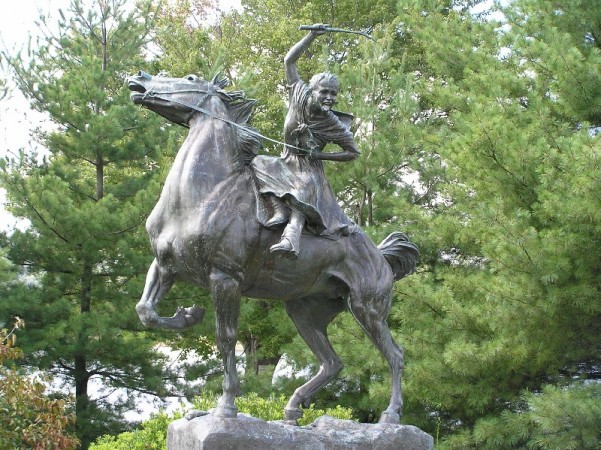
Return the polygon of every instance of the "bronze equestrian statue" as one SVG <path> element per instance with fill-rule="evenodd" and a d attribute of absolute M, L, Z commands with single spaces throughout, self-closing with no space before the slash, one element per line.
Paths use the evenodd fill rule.
<path fill-rule="evenodd" d="M 399 423 L 402 406 L 401 378 L 403 367 L 403 351 L 393 340 L 387 322 L 392 300 L 393 282 L 413 272 L 419 251 L 401 232 L 392 233 L 377 248 L 364 232 L 342 213 L 324 176 L 321 159 L 348 160 L 355 158 L 358 151 L 344 122 L 331 112 L 338 86 L 332 78 L 322 79 L 313 85 L 330 90 L 314 105 L 315 88 L 303 85 L 293 63 L 310 42 L 324 30 L 315 28 L 289 52 L 287 59 L 287 77 L 292 86 L 291 94 L 301 98 L 302 112 L 293 101 L 289 114 L 300 117 L 286 120 L 286 145 L 282 159 L 257 156 L 262 137 L 248 123 L 255 101 L 245 99 L 241 91 L 224 91 L 227 82 L 216 78 L 209 82 L 193 75 L 180 78 L 153 77 L 142 72 L 130 78 L 128 84 L 133 101 L 190 130 L 175 159 L 157 203 L 147 220 L 146 226 L 155 258 L 149 269 L 143 294 L 135 309 L 144 325 L 179 330 L 193 325 L 202 319 L 204 310 L 196 306 L 181 308 L 171 317 L 160 317 L 155 306 L 177 280 L 209 288 L 216 314 L 216 342 L 224 364 L 223 392 L 212 414 L 230 419 L 238 414 L 234 402 L 239 389 L 235 353 L 241 296 L 282 301 L 301 336 L 318 359 L 320 368 L 315 376 L 294 392 L 285 409 L 285 419 L 295 420 L 302 416 L 301 405 L 308 404 L 312 396 L 340 372 L 343 365 L 328 340 L 327 325 L 342 311 L 349 310 L 390 365 L 392 383 L 390 402 L 379 422 Z M 264 169 L 278 167 L 275 178 L 299 170 L 289 192 L 283 188 L 290 180 L 266 180 Z M 343 152 L 331 154 L 320 152 L 329 139 L 342 146 Z M 281 231 L 272 228 L 287 221 L 296 228 L 289 233 L 284 230 L 282 245 Z M 313 191 L 309 196 L 302 191 L 306 185 L 295 182 L 304 178 Z M 314 123 L 321 119 L 329 123 L 325 131 Z M 300 234 L 302 221 L 310 232 Z M 297 258 L 281 257 L 284 253 Z"/>

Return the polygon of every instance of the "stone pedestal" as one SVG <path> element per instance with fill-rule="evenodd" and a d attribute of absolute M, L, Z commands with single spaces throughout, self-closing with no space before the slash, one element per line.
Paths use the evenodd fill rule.
<path fill-rule="evenodd" d="M 210 415 L 195 418 L 191 420 L 183 419 L 172 422 L 168 427 L 167 450 L 283 450 L 287 449 L 306 450 L 433 450 L 433 438 L 418 428 L 410 425 L 364 424 L 322 416 L 309 426 L 299 427 L 283 422 L 268 422 L 241 414 L 235 419 L 216 418 Z"/>

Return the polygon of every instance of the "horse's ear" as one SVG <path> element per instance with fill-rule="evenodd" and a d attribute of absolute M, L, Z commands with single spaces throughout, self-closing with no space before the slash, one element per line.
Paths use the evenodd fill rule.
<path fill-rule="evenodd" d="M 229 85 L 230 83 L 229 79 L 221 76 L 221 73 L 217 73 L 213 78 L 211 81 L 211 83 L 222 89 Z"/>

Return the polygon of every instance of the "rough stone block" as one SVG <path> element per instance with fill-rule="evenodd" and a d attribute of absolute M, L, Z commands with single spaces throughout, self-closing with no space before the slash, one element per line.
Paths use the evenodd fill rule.
<path fill-rule="evenodd" d="M 307 450 L 433 450 L 433 438 L 416 427 L 408 425 L 374 424 L 364 424 L 323 416 L 309 426 L 299 427 L 281 421 L 270 422 L 240 414 L 237 419 L 224 419 L 206 415 L 189 420 L 181 419 L 173 422 L 169 425 L 167 441 L 167 450 L 281 450 L 286 449 Z"/>

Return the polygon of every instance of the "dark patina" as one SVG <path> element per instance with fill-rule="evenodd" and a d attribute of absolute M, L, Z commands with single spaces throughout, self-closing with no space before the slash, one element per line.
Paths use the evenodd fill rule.
<path fill-rule="evenodd" d="M 392 390 L 389 406 L 382 414 L 380 422 L 398 423 L 402 409 L 401 378 L 403 366 L 403 351 L 393 340 L 386 320 L 391 306 L 393 282 L 414 271 L 418 249 L 401 233 L 392 233 L 377 247 L 362 230 L 346 218 L 338 206 L 328 203 L 335 211 L 316 209 L 323 217 L 336 217 L 335 225 L 322 220 L 323 227 L 316 227 L 312 218 L 303 219 L 312 230 L 298 235 L 297 259 L 284 257 L 272 248 L 281 242 L 282 229 L 270 222 L 277 213 L 265 198 L 266 193 L 255 173 L 254 162 L 260 143 L 260 136 L 248 123 L 254 101 L 246 100 L 240 91 L 224 91 L 225 80 L 207 81 L 193 75 L 174 79 L 140 73 L 128 79 L 133 101 L 191 130 L 177 155 L 165 182 L 162 193 L 146 224 L 155 258 L 148 272 L 144 292 L 135 309 L 144 325 L 179 330 L 193 325 L 202 319 L 204 311 L 196 306 L 181 308 L 171 317 L 160 317 L 156 311 L 157 304 L 177 280 L 209 288 L 215 309 L 217 346 L 224 363 L 223 393 L 213 414 L 220 417 L 236 417 L 237 411 L 234 402 L 239 386 L 236 368 L 235 350 L 241 296 L 282 301 L 299 332 L 318 360 L 321 368 L 313 378 L 294 392 L 286 407 L 286 418 L 293 421 L 302 415 L 301 406 L 309 403 L 312 396 L 339 373 L 343 366 L 327 338 L 327 325 L 342 311 L 349 310 L 388 362 L 391 370 Z M 315 188 L 334 196 L 322 173 L 321 161 L 327 157 L 311 159 L 311 163 L 318 162 L 319 176 L 312 178 L 326 184 Z M 285 223 L 297 210 L 293 200 L 282 202 L 287 212 L 279 223 Z M 351 136 L 346 138 L 341 154 L 357 156 Z M 277 166 L 282 158 L 272 158 L 262 163 Z M 320 31 L 311 30 L 309 43 Z M 319 145 L 308 153 L 321 152 Z"/>

